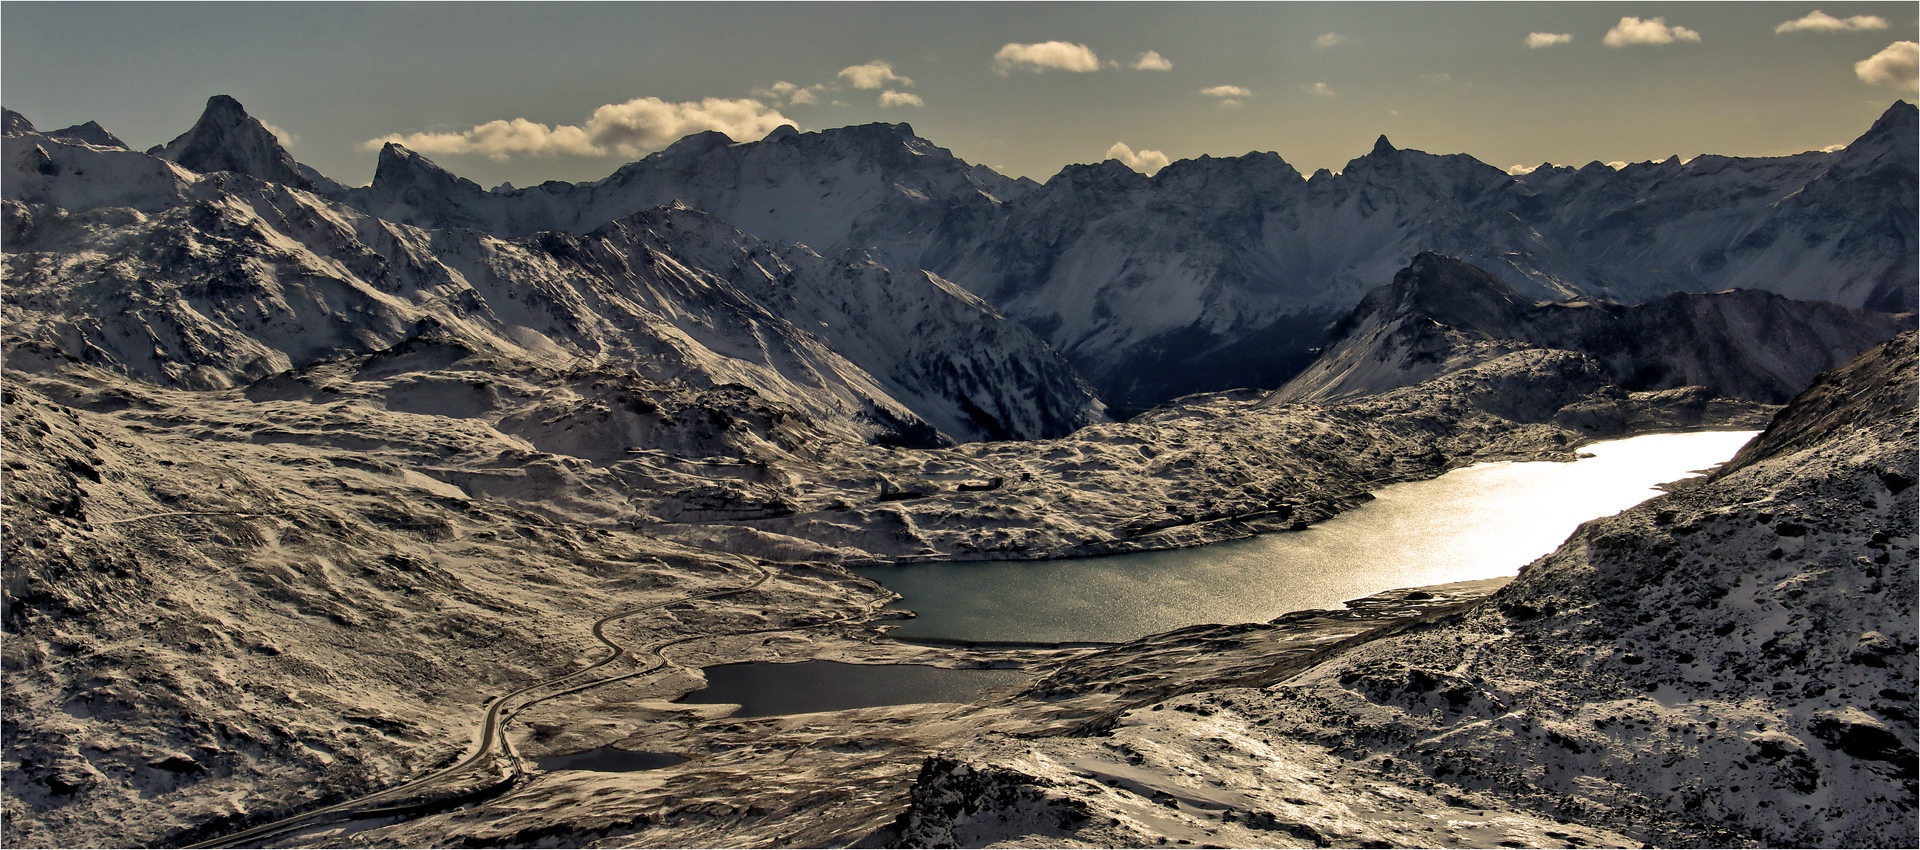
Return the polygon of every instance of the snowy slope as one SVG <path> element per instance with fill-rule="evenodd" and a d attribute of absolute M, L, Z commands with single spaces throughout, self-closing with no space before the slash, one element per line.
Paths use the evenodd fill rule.
<path fill-rule="evenodd" d="M 1913 315 L 1876 313 L 1823 302 L 1798 302 L 1765 291 L 1739 290 L 1707 294 L 1672 294 L 1634 306 L 1601 301 L 1535 302 L 1521 297 L 1493 275 L 1461 260 L 1424 251 L 1389 284 L 1372 292 L 1332 330 L 1333 342 L 1318 360 L 1271 396 L 1268 403 L 1333 399 L 1409 386 L 1516 350 L 1537 347 L 1581 352 L 1600 362 L 1615 385 L 1639 392 L 1693 386 L 1764 403 L 1784 403 L 1822 372 L 1913 325 Z"/>
<path fill-rule="evenodd" d="M 187 159 L 232 167 L 202 175 L 158 157 L 23 134 L 7 137 L 8 317 L 13 333 L 56 342 L 86 361 L 185 386 L 224 387 L 333 358 L 378 352 L 424 333 L 441 333 L 525 367 L 619 369 L 648 380 L 743 384 L 845 434 L 916 442 L 1060 435 L 1101 418 L 1100 408 L 1064 361 L 1033 335 L 960 288 L 921 272 L 896 274 L 867 262 L 829 261 L 802 247 L 767 244 L 700 213 L 674 208 L 627 216 L 584 235 L 545 233 L 511 241 L 464 228 L 430 232 L 386 222 L 288 185 L 256 179 L 248 170 L 271 174 L 286 158 L 260 124 L 218 97 L 199 124 L 169 149 Z"/>
<path fill-rule="evenodd" d="M 1034 189 L 1031 181 L 1013 180 L 962 161 L 913 133 L 909 125 L 870 124 L 803 134 L 784 126 L 758 142 L 739 144 L 713 130 L 689 136 L 594 183 L 569 184 L 558 182 L 494 193 L 455 176 L 416 153 L 391 143 L 381 151 L 373 184 L 338 195 L 343 201 L 387 220 L 426 227 L 467 226 L 505 237 L 543 230 L 589 232 L 610 219 L 680 200 L 764 238 L 803 243 L 823 255 L 835 256 L 849 249 L 875 249 L 888 265 L 904 270 L 923 268 L 918 255 L 938 228 L 991 215 L 1001 203 Z"/>
<path fill-rule="evenodd" d="M 307 177 L 264 124 L 247 114 L 239 102 L 226 95 L 216 95 L 210 98 L 202 115 L 192 128 L 166 145 L 148 152 L 161 158 L 178 163 L 196 172 L 234 172 L 299 189 L 313 190 L 319 188 Z"/>
<path fill-rule="evenodd" d="M 1913 310 L 1916 284 L 1914 107 L 1901 101 L 1845 151 L 1753 159 L 1712 156 L 1611 168 L 1597 163 L 1514 176 L 1468 157 L 1397 149 L 1384 138 L 1339 172 L 1303 176 L 1273 153 L 1180 161 L 1147 178 L 1115 162 L 1069 166 L 1042 185 L 1010 181 L 959 160 L 900 125 L 870 125 L 803 134 L 787 129 L 742 145 L 711 132 L 689 137 L 600 181 L 488 192 L 397 146 L 383 150 L 375 183 L 337 196 L 384 219 L 427 226 L 459 225 L 511 236 L 548 228 L 582 233 L 632 211 L 678 199 L 764 238 L 806 244 L 826 256 L 860 248 L 891 269 L 927 269 L 976 293 L 1044 336 L 1094 382 L 1106 400 L 1130 411 L 1188 392 L 1278 384 L 1309 363 L 1322 329 L 1422 251 L 1440 251 L 1483 267 L 1528 298 L 1600 297 L 1632 304 L 1670 293 L 1749 288 L 1879 310 Z"/>

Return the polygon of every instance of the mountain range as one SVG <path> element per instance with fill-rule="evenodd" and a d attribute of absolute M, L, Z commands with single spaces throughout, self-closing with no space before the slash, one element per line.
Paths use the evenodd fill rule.
<path fill-rule="evenodd" d="M 516 241 L 547 232 L 586 237 L 618 218 L 676 203 L 707 213 L 762 241 L 797 245 L 836 262 L 935 275 L 1031 331 L 1066 359 L 1114 414 L 1125 416 L 1180 395 L 1243 386 L 1278 386 L 1310 364 L 1338 320 L 1421 251 L 1436 251 L 1479 266 L 1527 299 L 1644 302 L 1674 293 L 1748 289 L 1884 312 L 1912 311 L 1917 293 L 1915 107 L 1902 100 L 1845 149 L 1768 158 L 1705 156 L 1628 165 L 1544 166 L 1515 176 L 1470 158 L 1394 148 L 1385 138 L 1341 170 L 1304 176 L 1274 153 L 1184 160 L 1146 177 L 1116 162 L 1069 166 L 1042 184 L 968 164 L 899 124 L 875 124 L 804 133 L 783 127 L 757 142 L 737 143 L 714 131 L 695 134 L 595 182 L 486 190 L 395 144 L 384 146 L 372 184 L 349 189 L 298 163 L 231 98 L 216 96 L 194 128 L 151 154 L 198 172 L 238 173 L 305 191 L 388 224 Z M 959 436 L 992 434 L 1000 426 L 957 427 Z M 8 127 L 32 127 L 10 112 Z"/>
<path fill-rule="evenodd" d="M 680 200 L 765 238 L 806 243 L 826 255 L 865 250 L 890 267 L 928 269 L 973 291 L 1036 331 L 1073 363 L 1117 411 L 1132 412 L 1178 395 L 1238 386 L 1276 385 L 1309 363 L 1327 325 L 1423 249 L 1465 258 L 1532 298 L 1598 298 L 1634 303 L 1670 293 L 1746 288 L 1882 311 L 1912 311 L 1916 299 L 1915 107 L 1898 101 L 1844 150 L 1772 158 L 1700 157 L 1626 166 L 1543 167 L 1515 176 L 1466 156 L 1397 149 L 1384 137 L 1337 173 L 1302 174 L 1273 153 L 1177 161 L 1149 178 L 1115 161 L 1067 167 L 1043 184 L 1007 179 L 921 139 L 905 124 L 846 127 L 811 134 L 782 129 L 757 142 L 735 144 L 716 133 L 699 133 L 595 183 L 554 183 L 495 194 L 394 145 L 385 148 L 373 184 L 338 197 L 381 218 L 429 227 L 464 226 L 504 236 L 549 229 L 584 231 L 622 213 Z"/>

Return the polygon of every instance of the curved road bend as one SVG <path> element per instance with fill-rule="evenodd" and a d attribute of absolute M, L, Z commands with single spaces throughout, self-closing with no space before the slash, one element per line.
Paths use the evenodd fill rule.
<path fill-rule="evenodd" d="M 621 660 L 628 655 L 627 648 L 609 639 L 603 630 L 611 622 L 682 603 L 737 594 L 753 590 L 772 578 L 772 572 L 758 565 L 748 565 L 760 575 L 749 584 L 673 599 L 623 611 L 596 620 L 590 633 L 613 651 L 606 658 L 566 675 L 528 685 L 490 701 L 479 732 L 477 750 L 456 764 L 400 785 L 187 846 L 191 848 L 211 848 L 261 840 L 294 830 L 324 816 L 342 813 L 376 800 L 398 796 L 473 769 L 493 756 L 497 745 L 511 761 L 514 757 L 504 735 L 505 721 L 517 712 L 545 700 L 653 672 L 668 662 L 658 651 L 674 644 L 720 636 L 702 635 L 661 642 L 642 651 L 655 656 L 655 663 L 643 670 L 588 683 L 531 700 L 509 712 L 507 704 L 527 694 L 573 680 Z M 740 634 L 807 628 L 845 620 L 841 619 L 807 626 L 754 630 Z M 517 761 L 512 770 L 518 774 Z"/>

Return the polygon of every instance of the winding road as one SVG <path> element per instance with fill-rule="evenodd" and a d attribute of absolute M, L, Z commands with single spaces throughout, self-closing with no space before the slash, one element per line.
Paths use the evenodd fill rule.
<path fill-rule="evenodd" d="M 624 610 L 595 621 L 590 633 L 612 651 L 607 657 L 571 673 L 522 687 L 495 699 L 488 704 L 473 753 L 453 765 L 399 785 L 187 846 L 205 848 L 241 845 L 256 846 L 267 839 L 302 829 L 364 819 L 379 819 L 424 814 L 494 788 L 503 788 L 521 777 L 522 770 L 504 730 L 515 715 L 539 703 L 655 672 L 671 663 L 662 652 L 675 645 L 713 638 L 814 628 L 872 616 L 872 606 L 860 614 L 820 622 L 715 634 L 691 635 L 660 641 L 632 651 L 607 637 L 605 627 L 619 620 L 689 602 L 719 598 L 752 591 L 773 578 L 773 572 L 759 565 L 747 565 L 759 575 L 748 584 L 701 593 Z M 501 756 L 508 762 L 504 779 L 447 797 L 366 808 L 369 804 L 396 800 L 481 767 Z M 642 669 L 590 681 L 525 699 L 530 695 L 574 681 L 631 656 L 652 656 Z"/>

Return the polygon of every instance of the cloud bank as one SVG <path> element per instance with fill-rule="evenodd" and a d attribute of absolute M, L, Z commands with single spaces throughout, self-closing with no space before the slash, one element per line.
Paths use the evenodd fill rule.
<path fill-rule="evenodd" d="M 837 73 L 836 78 L 846 81 L 856 89 L 868 90 L 885 88 L 890 85 L 908 87 L 913 85 L 913 80 L 894 73 L 889 62 L 876 60 L 865 64 L 846 67 Z"/>
<path fill-rule="evenodd" d="M 1864 82 L 1877 85 L 1890 85 L 1912 93 L 1920 93 L 1920 42 L 1910 41 L 1897 41 L 1871 57 L 1855 64 L 1856 75 Z"/>
<path fill-rule="evenodd" d="M 521 156 L 604 156 L 613 151 L 632 158 L 664 147 L 684 136 L 703 131 L 719 131 L 739 141 L 758 140 L 780 125 L 796 123 L 758 100 L 713 98 L 679 103 L 648 97 L 598 107 L 581 126 L 565 125 L 550 126 L 520 118 L 492 121 L 458 132 L 391 134 L 365 142 L 365 147 L 376 150 L 389 141 L 426 154 L 478 154 L 498 161 Z"/>
<path fill-rule="evenodd" d="M 1700 33 L 1684 27 L 1667 25 L 1662 17 L 1643 19 L 1629 16 L 1620 18 L 1620 22 L 1607 32 L 1603 40 L 1606 46 L 1616 48 L 1639 44 L 1652 45 L 1663 45 L 1678 41 L 1700 42 Z"/>
<path fill-rule="evenodd" d="M 878 100 L 879 106 L 886 108 L 900 106 L 923 107 L 925 102 L 916 94 L 887 90 L 881 93 Z"/>
<path fill-rule="evenodd" d="M 1169 157 L 1160 151 L 1144 149 L 1136 152 L 1124 143 L 1117 142 L 1106 151 L 1106 159 L 1118 160 L 1129 167 L 1150 176 L 1170 163 Z"/>
<path fill-rule="evenodd" d="M 1058 41 L 1028 44 L 1007 43 L 993 57 L 993 69 L 1002 76 L 1016 70 L 1037 73 L 1053 70 L 1081 73 L 1098 71 L 1100 64 L 1096 55 L 1087 45 Z"/>
<path fill-rule="evenodd" d="M 278 126 L 262 121 L 262 125 L 271 133 L 284 148 L 292 148 L 299 142 L 299 136 Z"/>
<path fill-rule="evenodd" d="M 1219 85 L 1199 90 L 1201 95 L 1218 99 L 1220 107 L 1229 108 L 1237 108 L 1243 105 L 1243 99 L 1250 97 L 1252 93 L 1250 89 L 1235 85 Z"/>
<path fill-rule="evenodd" d="M 1171 62 L 1155 51 L 1150 50 L 1139 55 L 1131 66 L 1136 70 L 1170 71 L 1173 66 Z"/>
<path fill-rule="evenodd" d="M 1855 31 L 1885 29 L 1889 25 L 1883 18 L 1876 16 L 1855 16 L 1842 19 L 1827 14 L 1819 10 L 1815 10 L 1802 18 L 1782 23 L 1775 28 L 1775 33 L 1784 33 L 1798 31 Z"/>
<path fill-rule="evenodd" d="M 1525 39 L 1526 46 L 1531 49 L 1537 49 L 1572 42 L 1572 34 L 1537 32 L 1531 32 Z"/>

